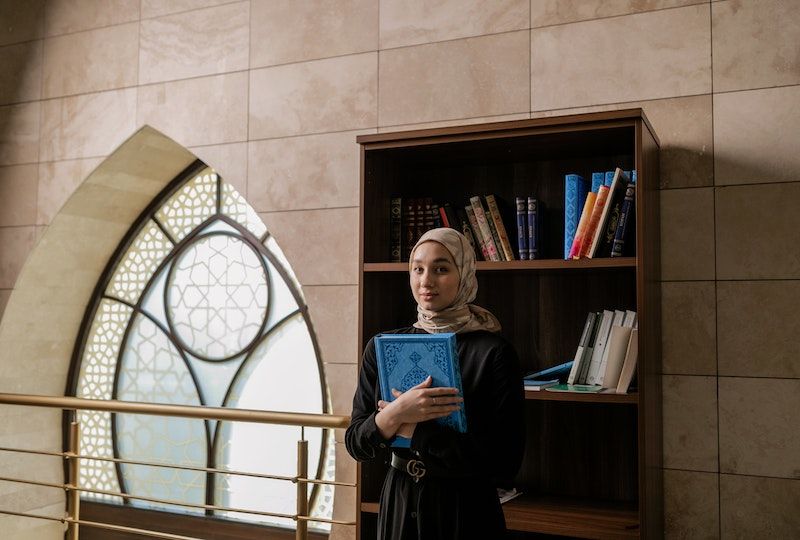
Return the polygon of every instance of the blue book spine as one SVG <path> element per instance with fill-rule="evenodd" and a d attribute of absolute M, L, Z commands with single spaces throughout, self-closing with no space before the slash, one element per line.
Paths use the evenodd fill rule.
<path fill-rule="evenodd" d="M 520 260 L 528 260 L 529 256 L 527 220 L 527 203 L 525 197 L 515 197 L 516 206 L 517 230 L 519 257 Z"/>
<path fill-rule="evenodd" d="M 605 173 L 601 172 L 592 172 L 592 184 L 591 191 L 595 193 L 599 193 L 599 187 L 604 185 L 604 179 Z"/>
<path fill-rule="evenodd" d="M 628 223 L 633 217 L 633 213 L 635 201 L 635 189 L 636 187 L 634 183 L 630 183 L 626 190 L 624 201 L 623 201 L 612 247 L 611 257 L 622 257 L 624 250 L 626 238 L 626 233 L 629 227 Z"/>
<path fill-rule="evenodd" d="M 564 259 L 569 259 L 569 254 L 574 238 L 587 193 L 587 188 L 583 178 L 579 175 L 575 174 L 567 174 L 565 177 L 565 204 L 564 208 L 565 216 L 564 241 Z"/>
<path fill-rule="evenodd" d="M 615 172 L 616 171 L 606 171 L 605 174 L 604 185 L 608 187 L 611 187 L 613 180 Z"/>
<path fill-rule="evenodd" d="M 566 362 L 534 373 L 524 377 L 524 380 L 545 380 L 557 378 L 568 375 L 572 367 L 574 361 L 571 361 Z"/>
<path fill-rule="evenodd" d="M 632 170 L 630 173 L 629 178 L 630 178 L 630 182 L 635 184 L 637 179 L 637 172 L 636 170 Z"/>
<path fill-rule="evenodd" d="M 532 197 L 527 197 L 527 210 L 526 214 L 527 222 L 529 260 L 540 259 L 540 222 L 540 208 L 539 201 Z"/>

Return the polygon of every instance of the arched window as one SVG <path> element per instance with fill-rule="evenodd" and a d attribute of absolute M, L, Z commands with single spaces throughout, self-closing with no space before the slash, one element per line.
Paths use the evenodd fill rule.
<path fill-rule="evenodd" d="M 318 413 L 330 411 L 318 350 L 301 289 L 293 271 L 262 221 L 245 200 L 210 168 L 198 161 L 178 177 L 134 224 L 105 271 L 89 307 L 75 353 L 72 383 L 75 396 L 93 399 L 116 399 L 128 401 Z M 301 428 L 140 415 L 81 412 L 83 453 L 104 457 L 294 476 L 296 472 L 296 441 L 301 438 Z M 294 514 L 296 487 L 291 482 L 92 460 L 82 461 L 81 482 L 95 492 L 84 495 L 87 499 L 179 512 L 211 514 L 205 510 L 107 494 L 118 491 L 130 496 Z M 334 479 L 333 431 L 307 428 L 303 434 L 309 442 L 309 470 L 316 478 Z M 333 494 L 329 485 L 309 489 L 311 514 L 331 518 Z M 291 519 L 219 512 L 212 515 L 292 526 Z"/>

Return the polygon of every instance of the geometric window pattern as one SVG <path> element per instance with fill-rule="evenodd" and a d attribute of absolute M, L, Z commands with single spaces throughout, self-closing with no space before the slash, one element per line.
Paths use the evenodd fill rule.
<path fill-rule="evenodd" d="M 101 294 L 90 307 L 90 324 L 79 342 L 74 394 L 82 398 L 317 413 L 330 411 L 317 347 L 301 288 L 290 265 L 260 218 L 237 191 L 199 161 L 196 168 L 174 184 L 154 209 L 135 224 L 123 243 L 126 247 L 106 271 Z M 332 481 L 335 471 L 333 430 L 279 426 L 99 412 L 81 412 L 83 450 L 94 455 L 175 465 L 217 468 L 289 476 L 296 474 L 296 441 L 304 437 L 309 443 L 309 476 Z M 290 482 L 87 459 L 81 462 L 81 477 L 86 487 L 137 496 L 282 513 L 294 513 L 296 486 Z M 205 514 L 205 510 L 98 494 L 84 494 L 87 499 L 183 513 Z M 332 518 L 333 488 L 328 485 L 309 485 L 311 516 Z M 248 514 L 217 512 L 213 515 L 291 527 L 293 520 Z M 326 531 L 330 526 L 311 522 L 309 526 Z"/>

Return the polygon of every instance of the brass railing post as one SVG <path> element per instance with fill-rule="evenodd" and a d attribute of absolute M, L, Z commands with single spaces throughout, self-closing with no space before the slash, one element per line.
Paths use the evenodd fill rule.
<path fill-rule="evenodd" d="M 68 470 L 69 474 L 68 483 L 72 488 L 76 488 L 80 487 L 79 482 L 79 461 L 77 457 L 80 453 L 80 438 L 79 425 L 77 411 L 75 411 L 75 420 L 70 423 L 69 442 Z M 70 489 L 68 492 L 68 517 L 72 520 L 69 524 L 68 533 L 68 540 L 79 540 L 79 524 L 77 523 L 80 518 L 80 492 L 76 489 Z"/>
<path fill-rule="evenodd" d="M 308 441 L 303 439 L 298 441 L 297 452 L 297 474 L 298 478 L 297 485 L 297 516 L 308 516 L 308 483 L 298 480 L 301 478 L 307 478 L 308 470 Z M 307 536 L 308 522 L 298 518 L 296 524 L 296 540 L 306 540 Z"/>

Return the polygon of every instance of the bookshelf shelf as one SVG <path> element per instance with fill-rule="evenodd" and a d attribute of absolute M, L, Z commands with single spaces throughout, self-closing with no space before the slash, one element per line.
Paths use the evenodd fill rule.
<path fill-rule="evenodd" d="M 606 503 L 561 497 L 535 497 L 523 495 L 503 504 L 508 528 L 513 530 L 544 534 L 566 535 L 581 538 L 606 539 L 638 538 L 640 533 L 637 509 L 635 505 Z"/>
<path fill-rule="evenodd" d="M 478 272 L 517 270 L 564 270 L 618 268 L 636 268 L 636 257 L 621 257 L 619 258 L 585 259 L 576 260 L 546 259 L 527 261 L 506 261 L 500 262 L 478 261 L 476 267 Z M 405 272 L 409 269 L 406 262 L 398 263 L 364 263 L 363 272 Z"/>
<path fill-rule="evenodd" d="M 542 390 L 525 390 L 525 399 L 529 400 L 552 401 L 560 401 L 578 403 L 598 403 L 603 404 L 610 403 L 638 405 L 639 401 L 638 393 L 621 394 L 585 393 L 551 392 L 544 389 Z"/>
<path fill-rule="evenodd" d="M 535 197 L 540 203 L 539 259 L 477 263 L 478 293 L 475 303 L 492 311 L 503 325 L 503 335 L 515 346 L 523 373 L 538 371 L 573 357 L 588 313 L 606 309 L 637 311 L 638 323 L 637 391 L 629 394 L 585 394 L 525 391 L 526 453 L 514 485 L 526 494 L 503 505 L 508 526 L 519 540 L 549 534 L 580 538 L 663 538 L 661 411 L 658 140 L 640 108 L 547 118 L 358 136 L 361 146 L 359 323 L 359 344 L 362 350 L 373 334 L 410 325 L 417 311 L 409 290 L 407 263 L 393 261 L 391 211 L 397 216 L 397 203 L 430 198 L 436 204 L 449 204 L 454 211 L 465 206 L 472 195 L 494 195 L 512 247 L 518 256 L 515 197 Z M 624 244 L 632 257 L 563 260 L 564 240 L 565 174 L 577 173 L 588 179 L 594 171 L 609 171 L 616 167 L 637 172 L 633 220 L 635 236 Z M 358 465 L 358 540 L 374 540 L 380 491 L 388 468 L 388 454 Z"/>

